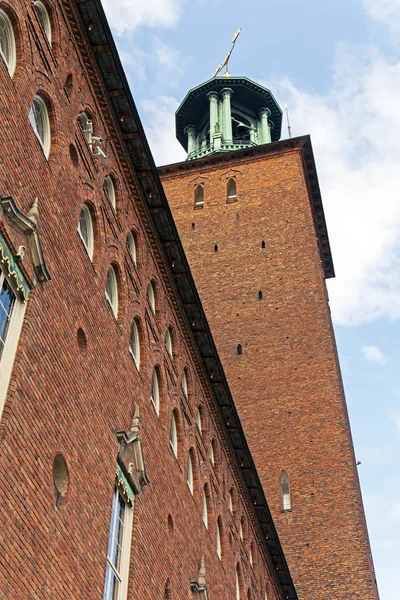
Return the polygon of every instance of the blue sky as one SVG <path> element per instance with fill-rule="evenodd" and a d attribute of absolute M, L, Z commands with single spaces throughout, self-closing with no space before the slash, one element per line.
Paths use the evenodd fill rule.
<path fill-rule="evenodd" d="M 381 600 L 393 600 L 393 576 L 400 562 L 400 337 L 400 170 L 399 163 L 400 113 L 400 0 L 255 0 L 190 0 L 103 0 L 141 117 L 157 163 L 164 164 L 185 159 L 185 154 L 174 138 L 174 112 L 189 89 L 210 78 L 228 50 L 233 33 L 241 26 L 242 32 L 230 64 L 230 73 L 251 78 L 270 88 L 281 104 L 289 103 L 293 135 L 311 134 L 317 165 L 336 271 L 336 279 L 328 282 L 328 286 L 357 459 L 361 461 L 359 470 Z"/>

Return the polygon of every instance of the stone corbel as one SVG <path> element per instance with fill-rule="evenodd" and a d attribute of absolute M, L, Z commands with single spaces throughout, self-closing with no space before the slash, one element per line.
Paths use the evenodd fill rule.
<path fill-rule="evenodd" d="M 129 431 L 117 431 L 116 434 L 120 447 L 118 455 L 118 462 L 127 479 L 133 490 L 137 494 L 143 492 L 143 489 L 149 482 L 146 471 L 140 429 L 141 422 L 139 412 L 139 407 L 136 407 L 131 426 Z"/>
<path fill-rule="evenodd" d="M 27 214 L 23 213 L 17 206 L 12 196 L 2 197 L 0 201 L 0 205 L 7 220 L 18 230 L 20 234 L 24 235 L 29 249 L 35 274 L 39 282 L 43 283 L 50 280 L 51 278 L 46 265 L 37 226 L 39 215 L 37 197 L 31 208 Z"/>

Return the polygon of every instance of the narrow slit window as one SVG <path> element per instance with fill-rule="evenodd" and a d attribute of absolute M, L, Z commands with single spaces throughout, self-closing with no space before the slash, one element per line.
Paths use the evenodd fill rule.
<path fill-rule="evenodd" d="M 177 422 L 175 412 L 173 412 L 171 416 L 170 435 L 170 445 L 174 454 L 175 457 L 178 458 L 178 441 L 177 426 Z"/>
<path fill-rule="evenodd" d="M 202 504 L 202 519 L 205 526 L 208 530 L 208 507 L 206 491 L 207 490 L 203 489 Z"/>
<path fill-rule="evenodd" d="M 187 476 L 187 484 L 189 488 L 191 494 L 193 495 L 194 491 L 194 487 L 193 466 L 193 461 L 191 452 L 190 450 L 188 455 Z"/>
<path fill-rule="evenodd" d="M 242 355 L 242 345 L 240 344 L 238 344 L 237 349 L 237 355 Z"/>
<path fill-rule="evenodd" d="M 281 476 L 280 484 L 281 492 L 281 496 L 282 508 L 285 512 L 285 510 L 290 510 L 291 508 L 291 497 L 289 479 L 286 473 L 284 471 Z"/>
<path fill-rule="evenodd" d="M 81 209 L 80 215 L 78 223 L 78 232 L 87 252 L 88 256 L 92 261 L 94 247 L 93 224 L 92 219 L 89 207 L 84 204 Z"/>
<path fill-rule="evenodd" d="M 139 329 L 135 318 L 132 323 L 129 349 L 134 361 L 138 371 L 140 367 L 140 342 Z"/>
<path fill-rule="evenodd" d="M 265 241 L 262 241 L 261 244 L 261 248 L 263 249 L 267 248 L 266 247 Z"/>
<path fill-rule="evenodd" d="M 214 252 L 218 252 L 218 246 L 216 243 L 214 246 Z"/>
<path fill-rule="evenodd" d="M 158 416 L 159 416 L 160 408 L 159 380 L 158 375 L 156 369 L 153 370 L 152 381 L 152 385 L 150 398 L 153 405 Z"/>
<path fill-rule="evenodd" d="M 263 292 L 260 290 L 258 293 L 258 299 L 261 300 L 263 299 Z"/>
<path fill-rule="evenodd" d="M 227 200 L 228 202 L 232 202 L 236 200 L 237 198 L 237 188 L 235 179 L 232 178 L 228 180 L 227 187 Z"/>
<path fill-rule="evenodd" d="M 204 189 L 202 185 L 197 185 L 195 189 L 194 200 L 194 206 L 197 207 L 203 207 L 204 205 Z"/>
<path fill-rule="evenodd" d="M 108 271 L 106 284 L 105 295 L 108 302 L 112 310 L 116 319 L 118 316 L 118 285 L 116 272 L 114 267 L 111 265 Z"/>

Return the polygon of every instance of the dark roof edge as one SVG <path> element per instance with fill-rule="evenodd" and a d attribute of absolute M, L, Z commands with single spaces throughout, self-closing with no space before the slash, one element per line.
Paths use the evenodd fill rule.
<path fill-rule="evenodd" d="M 303 164 L 305 172 L 316 233 L 324 275 L 326 279 L 335 277 L 334 267 L 320 189 L 310 135 L 305 135 L 298 137 L 252 147 L 231 152 L 214 154 L 194 160 L 188 160 L 159 167 L 158 171 L 161 177 L 171 175 L 192 169 L 196 170 L 201 166 L 208 165 L 212 166 L 224 162 L 231 162 L 233 158 L 246 159 L 289 150 L 298 149 L 302 152 Z"/>
<path fill-rule="evenodd" d="M 183 275 L 189 283 L 195 309 L 201 321 L 201 327 L 193 330 L 195 339 L 206 370 L 209 375 L 210 387 L 216 391 L 216 384 L 223 386 L 223 398 L 229 402 L 223 407 L 214 393 L 215 406 L 219 407 L 220 420 L 224 427 L 227 441 L 231 442 L 232 453 L 236 458 L 238 471 L 242 473 L 243 484 L 253 502 L 255 518 L 259 525 L 269 555 L 276 573 L 276 581 L 279 586 L 283 596 L 289 600 L 299 600 L 297 595 L 257 471 L 246 440 L 206 318 L 165 193 L 153 158 L 119 57 L 117 49 L 100 0 L 75 0 L 89 45 L 95 49 L 97 60 L 102 53 L 107 60 L 107 68 L 104 72 L 98 59 L 98 70 L 107 91 L 115 82 L 112 77 L 118 76 L 123 88 L 118 90 L 118 94 L 123 93 L 132 116 L 139 138 L 135 147 L 126 145 L 132 163 L 132 167 L 139 177 L 139 181 L 163 249 L 167 264 L 171 265 L 171 257 L 168 250 L 172 244 L 175 253 L 174 264 L 183 268 Z M 215 378 L 209 368 L 209 359 L 205 357 L 196 337 L 197 332 L 206 334 L 208 348 L 212 350 L 212 361 L 218 372 Z M 115 121 L 119 126 L 122 139 L 125 133 L 122 128 L 120 116 L 111 101 L 111 96 L 109 90 L 107 94 L 109 106 L 115 115 Z M 185 304 L 173 267 L 170 267 L 170 278 L 175 281 L 176 293 L 182 303 Z M 99 34 L 99 25 L 101 25 L 101 34 L 105 36 L 106 43 L 97 43 L 91 37 L 96 29 Z M 172 238 L 165 240 L 165 229 L 161 229 L 159 216 L 160 212 L 167 221 L 167 232 Z M 96 19 L 95 26 L 87 21 L 87 16 L 92 10 Z M 229 413 L 232 417 L 229 427 L 225 418 L 224 408 L 229 409 Z M 236 445 L 231 439 L 236 439 Z"/>

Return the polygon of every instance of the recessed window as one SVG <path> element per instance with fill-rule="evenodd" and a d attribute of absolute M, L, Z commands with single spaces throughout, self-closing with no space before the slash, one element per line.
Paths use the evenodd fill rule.
<path fill-rule="evenodd" d="M 243 516 L 240 521 L 239 528 L 239 532 L 240 538 L 243 542 L 244 536 L 244 521 Z"/>
<path fill-rule="evenodd" d="M 200 409 L 198 409 L 196 415 L 195 419 L 197 427 L 200 433 L 202 433 L 202 422 Z"/>
<path fill-rule="evenodd" d="M 253 551 L 251 546 L 250 545 L 249 552 L 249 561 L 251 566 L 253 566 Z"/>
<path fill-rule="evenodd" d="M 291 509 L 291 499 L 289 479 L 286 473 L 284 471 L 281 476 L 280 482 L 281 494 L 281 499 L 282 507 L 283 511 Z"/>
<path fill-rule="evenodd" d="M 264 249 L 266 248 L 266 244 L 265 241 L 262 241 L 261 244 L 261 248 Z"/>
<path fill-rule="evenodd" d="M 231 513 L 232 515 L 233 513 L 233 498 L 232 489 L 228 494 L 228 508 Z"/>
<path fill-rule="evenodd" d="M 93 129 L 93 125 L 92 121 L 85 112 L 79 114 L 78 118 L 78 122 L 81 129 L 83 135 L 88 145 L 91 147 L 92 143 Z"/>
<path fill-rule="evenodd" d="M 260 290 L 258 293 L 258 299 L 261 300 L 263 299 L 263 292 Z"/>
<path fill-rule="evenodd" d="M 187 380 L 186 369 L 185 369 L 182 374 L 181 384 L 183 392 L 186 398 L 188 397 L 188 385 Z"/>
<path fill-rule="evenodd" d="M 118 286 L 116 273 L 114 268 L 111 264 L 108 271 L 106 284 L 105 295 L 108 302 L 112 310 L 116 319 L 118 316 Z"/>
<path fill-rule="evenodd" d="M 134 360 L 136 366 L 139 371 L 140 365 L 140 342 L 139 329 L 135 318 L 132 323 L 131 330 L 129 350 Z"/>
<path fill-rule="evenodd" d="M 216 529 L 216 550 L 219 560 L 222 560 L 222 553 L 221 534 L 221 525 L 220 518 L 218 518 Z"/>
<path fill-rule="evenodd" d="M 67 494 L 69 483 L 69 477 L 68 468 L 65 460 L 62 454 L 56 454 L 53 463 L 53 476 L 57 499 L 63 497 Z"/>
<path fill-rule="evenodd" d="M 236 183 L 235 179 L 232 178 L 228 180 L 227 187 L 227 200 L 228 202 L 232 202 L 236 200 L 237 198 L 237 192 Z"/>
<path fill-rule="evenodd" d="M 193 465 L 193 460 L 191 451 L 190 450 L 188 455 L 187 476 L 187 484 L 192 495 L 193 495 L 194 489 Z"/>
<path fill-rule="evenodd" d="M 51 138 L 50 121 L 47 107 L 45 101 L 39 96 L 37 94 L 34 98 L 29 114 L 29 121 L 36 136 L 41 145 L 46 158 L 49 156 L 51 144 Z"/>
<path fill-rule="evenodd" d="M 106 176 L 104 180 L 104 187 L 105 189 L 110 202 L 115 211 L 116 208 L 116 196 L 114 183 L 111 177 L 112 176 Z"/>
<path fill-rule="evenodd" d="M 242 355 L 242 345 L 240 344 L 238 344 L 237 349 L 237 355 Z"/>
<path fill-rule="evenodd" d="M 35 0 L 33 4 L 37 14 L 39 20 L 42 26 L 44 32 L 50 44 L 51 44 L 52 38 L 51 23 L 49 13 L 47 9 L 43 3 L 39 0 Z"/>
<path fill-rule="evenodd" d="M 71 96 L 72 91 L 73 87 L 73 75 L 70 73 L 67 77 L 64 86 L 64 90 L 67 97 L 70 98 Z"/>
<path fill-rule="evenodd" d="M 236 571 L 235 576 L 236 574 L 236 600 L 241 600 L 241 593 L 240 588 L 241 588 L 240 584 L 239 575 L 239 566 L 237 565 Z"/>
<path fill-rule="evenodd" d="M 205 526 L 208 530 L 208 508 L 206 491 L 207 490 L 203 489 L 202 500 L 202 519 Z"/>
<path fill-rule="evenodd" d="M 93 227 L 92 219 L 89 207 L 84 204 L 81 209 L 78 225 L 78 232 L 85 247 L 91 261 L 93 257 L 94 246 L 94 242 Z"/>
<path fill-rule="evenodd" d="M 153 370 L 152 379 L 151 395 L 150 397 L 151 401 L 154 406 L 157 415 L 159 415 L 160 405 L 159 381 L 158 373 L 156 368 Z"/>
<path fill-rule="evenodd" d="M 132 259 L 135 265 L 137 264 L 137 251 L 135 235 L 132 231 L 128 233 L 127 238 L 127 245 Z"/>
<path fill-rule="evenodd" d="M 165 339 L 165 343 L 168 353 L 172 359 L 173 356 L 173 352 L 172 339 L 171 330 L 169 327 L 166 332 Z"/>
<path fill-rule="evenodd" d="M 156 309 L 155 296 L 154 286 L 152 282 L 151 281 L 148 285 L 147 290 L 147 295 L 148 301 L 153 312 L 155 314 Z"/>
<path fill-rule="evenodd" d="M 178 444 L 177 423 L 176 416 L 174 411 L 171 416 L 170 435 L 170 444 L 175 457 L 177 458 L 178 456 Z"/>
<path fill-rule="evenodd" d="M 204 203 L 204 189 L 202 185 L 197 185 L 195 189 L 194 198 L 194 206 L 197 207 L 203 207 Z"/>
<path fill-rule="evenodd" d="M 107 554 L 105 585 L 103 600 L 126 600 L 128 588 L 129 567 L 132 531 L 133 511 L 132 501 L 125 495 L 123 486 L 116 487 L 113 498 L 110 529 Z M 132 492 L 128 496 L 133 497 Z"/>
<path fill-rule="evenodd" d="M 16 67 L 16 42 L 13 27 L 10 19 L 4 10 L 0 9 L 0 56 L 3 60 L 8 70 L 10 77 L 13 77 Z"/>
<path fill-rule="evenodd" d="M 209 454 L 209 458 L 212 465 L 213 467 L 215 464 L 215 459 L 214 444 L 214 440 L 213 440 L 210 445 Z"/>
<path fill-rule="evenodd" d="M 216 243 L 214 246 L 214 252 L 218 252 L 218 246 Z"/>
<path fill-rule="evenodd" d="M 7 252 L 3 240 L 0 235 L 0 259 L 4 266 L 4 270 L 0 268 L 0 383 L 0 417 L 8 388 L 8 383 L 11 376 L 12 369 L 21 329 L 26 305 L 14 287 L 14 279 L 6 275 L 6 268 L 9 263 L 6 259 L 12 256 L 11 252 Z"/>

